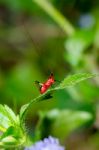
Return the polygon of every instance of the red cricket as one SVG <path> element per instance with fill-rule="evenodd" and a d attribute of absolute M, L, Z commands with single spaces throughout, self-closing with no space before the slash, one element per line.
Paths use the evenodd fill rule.
<path fill-rule="evenodd" d="M 42 83 L 41 83 L 37 81 L 34 82 L 39 85 L 40 93 L 42 94 L 46 92 L 52 85 L 53 83 L 54 85 L 55 80 L 53 74 L 52 72 L 46 82 Z"/>

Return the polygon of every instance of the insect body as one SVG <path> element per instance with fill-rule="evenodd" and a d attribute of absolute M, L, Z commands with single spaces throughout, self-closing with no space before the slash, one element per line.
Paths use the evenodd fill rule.
<path fill-rule="evenodd" d="M 37 81 L 34 82 L 39 85 L 40 93 L 42 94 L 46 92 L 52 85 L 53 83 L 54 85 L 54 81 L 55 83 L 54 77 L 52 73 L 51 74 L 46 82 L 42 83 L 41 83 Z"/>

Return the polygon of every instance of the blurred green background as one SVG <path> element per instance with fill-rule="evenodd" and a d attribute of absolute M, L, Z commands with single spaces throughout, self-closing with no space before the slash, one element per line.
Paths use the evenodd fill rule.
<path fill-rule="evenodd" d="M 54 73 L 55 79 L 60 81 L 67 75 L 75 73 L 84 72 L 99 73 L 99 1 L 89 0 L 41 0 L 0 0 L 0 103 L 9 105 L 17 114 L 21 106 L 29 101 L 39 95 L 39 91 L 33 82 L 36 80 L 43 82 L 49 77 L 51 71 Z M 41 118 L 42 122 L 40 126 L 42 137 L 46 136 L 48 134 L 44 132 L 49 129 L 48 133 L 60 138 L 63 144 L 66 144 L 67 149 L 70 150 L 74 149 L 77 150 L 99 150 L 99 77 L 89 80 L 83 82 L 74 87 L 55 93 L 53 99 L 42 102 L 32 107 L 28 115 L 27 122 L 30 129 L 29 133 L 32 135 L 32 129 L 37 123 L 39 119 L 37 118 Z M 48 118 L 54 117 L 55 113 L 59 113 L 57 120 L 61 122 L 61 120 L 66 120 L 66 123 L 63 122 L 62 127 L 63 128 L 57 127 L 58 122 L 56 121 L 52 127 L 50 127 L 50 123 Z M 83 113 L 81 115 L 78 111 L 89 112 L 92 118 L 88 121 L 84 123 L 81 119 L 81 117 L 88 118 L 85 116 L 82 117 Z M 51 110 L 48 112 L 46 111 Z"/>

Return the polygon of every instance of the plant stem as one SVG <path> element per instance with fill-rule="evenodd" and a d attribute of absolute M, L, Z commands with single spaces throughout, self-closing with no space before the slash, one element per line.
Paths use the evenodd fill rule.
<path fill-rule="evenodd" d="M 46 11 L 48 15 L 52 17 L 55 21 L 62 29 L 63 30 L 64 30 L 67 35 L 70 36 L 74 33 L 75 29 L 74 28 L 64 16 L 50 3 L 46 0 L 33 0 L 33 2 L 37 3 L 42 9 Z"/>

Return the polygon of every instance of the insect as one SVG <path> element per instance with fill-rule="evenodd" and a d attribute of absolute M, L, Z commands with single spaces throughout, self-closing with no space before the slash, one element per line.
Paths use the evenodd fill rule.
<path fill-rule="evenodd" d="M 38 82 L 40 81 L 35 81 L 35 84 L 38 85 L 39 89 L 41 94 L 45 93 L 55 82 L 55 80 L 52 72 L 46 82 L 42 83 Z"/>

